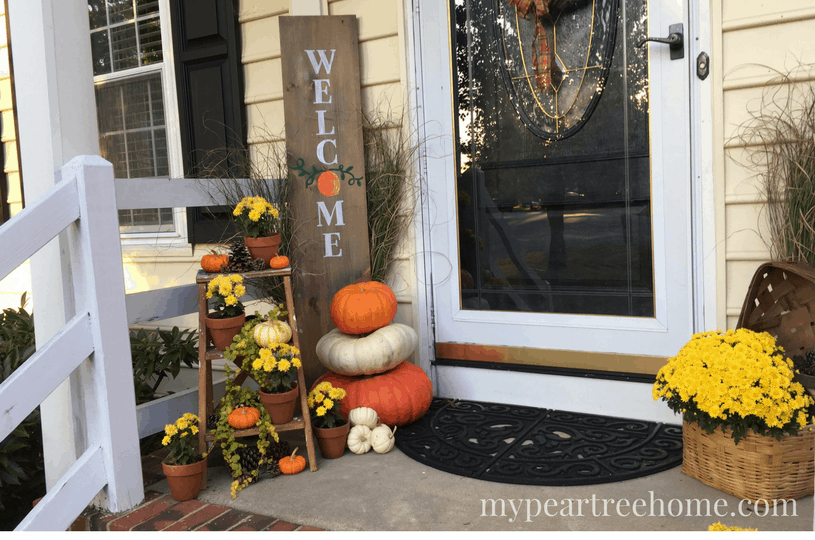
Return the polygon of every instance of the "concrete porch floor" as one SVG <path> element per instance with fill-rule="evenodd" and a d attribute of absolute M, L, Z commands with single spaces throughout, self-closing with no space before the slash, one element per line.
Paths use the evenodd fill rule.
<path fill-rule="evenodd" d="M 236 499 L 230 498 L 230 479 L 224 466 L 209 467 L 208 484 L 197 497 L 198 505 L 186 504 L 197 511 L 204 505 L 234 510 L 230 515 L 243 518 L 243 528 L 234 523 L 232 530 L 261 530 L 248 526 L 264 524 L 266 530 L 306 530 L 393 530 L 522 531 L 623 530 L 642 531 L 669 530 L 704 531 L 715 522 L 763 531 L 813 531 L 813 496 L 787 504 L 786 516 L 781 505 L 764 513 L 764 507 L 756 508 L 724 493 L 683 474 L 680 466 L 651 476 L 617 483 L 572 487 L 547 487 L 501 484 L 456 476 L 418 463 L 394 448 L 390 453 L 355 455 L 347 450 L 342 458 L 331 460 L 323 459 L 317 448 L 318 472 L 306 470 L 296 475 L 265 478 L 239 492 Z M 146 488 L 159 494 L 166 494 L 165 504 L 172 504 L 166 479 L 161 479 Z M 500 501 L 493 517 L 491 502 L 482 510 L 482 499 L 504 499 L 506 516 L 501 516 Z M 287 433 L 286 441 L 305 450 L 304 438 Z M 697 515 L 696 502 L 688 509 L 688 499 L 702 500 L 701 512 Z M 706 515 L 705 500 L 710 502 L 710 515 Z M 660 501 L 664 507 L 664 515 L 660 516 Z M 574 500 L 570 512 L 567 499 Z M 577 498 L 584 500 L 578 508 Z"/>

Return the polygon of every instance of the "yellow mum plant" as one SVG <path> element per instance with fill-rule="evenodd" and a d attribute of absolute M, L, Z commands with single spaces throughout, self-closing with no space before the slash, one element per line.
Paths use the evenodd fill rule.
<path fill-rule="evenodd" d="M 708 531 L 758 531 L 758 529 L 743 528 L 736 526 L 731 526 L 729 527 L 724 524 L 718 522 L 713 524 L 708 527 Z"/>
<path fill-rule="evenodd" d="M 665 401 L 674 412 L 682 412 L 685 421 L 698 423 L 706 432 L 711 433 L 720 425 L 723 432 L 730 428 L 735 444 L 751 429 L 758 434 L 775 436 L 779 441 L 785 432 L 796 436 L 799 430 L 815 420 L 813 401 L 801 384 L 793 381 L 792 361 L 784 357 L 784 351 L 767 332 L 759 333 L 743 328 L 734 330 L 698 333 L 659 371 L 653 389 L 653 399 Z"/>
<path fill-rule="evenodd" d="M 267 393 L 281 393 L 292 390 L 297 379 L 297 369 L 301 368 L 300 352 L 298 348 L 284 343 L 276 343 L 260 348 L 258 355 L 251 363 L 250 372 L 253 379 L 260 385 L 262 390 Z"/>
<path fill-rule="evenodd" d="M 224 275 L 217 276 L 209 282 L 206 295 L 207 299 L 213 300 L 211 306 L 216 312 L 210 315 L 213 318 L 229 318 L 238 316 L 244 312 L 244 305 L 237 299 L 246 294 L 246 290 L 243 284 L 243 277 L 238 274 L 233 274 L 228 276 Z"/>
<path fill-rule="evenodd" d="M 279 226 L 279 213 L 276 207 L 267 201 L 262 197 L 255 197 L 249 196 L 242 199 L 236 206 L 233 212 L 237 226 L 242 232 L 244 236 L 255 238 L 269 236 L 278 232 Z"/>
<path fill-rule="evenodd" d="M 169 465 L 187 465 L 198 462 L 202 459 L 197 450 L 197 441 L 195 436 L 199 431 L 198 424 L 199 420 L 197 416 L 191 413 L 186 413 L 173 424 L 169 424 L 165 426 L 165 435 L 162 441 L 162 445 L 168 447 L 169 453 L 165 463 Z"/>
<path fill-rule="evenodd" d="M 332 428 L 345 424 L 346 420 L 340 413 L 340 401 L 346 397 L 346 391 L 341 388 L 334 388 L 330 382 L 322 382 L 315 386 L 307 397 L 308 404 L 312 419 L 312 426 L 320 428 Z"/>

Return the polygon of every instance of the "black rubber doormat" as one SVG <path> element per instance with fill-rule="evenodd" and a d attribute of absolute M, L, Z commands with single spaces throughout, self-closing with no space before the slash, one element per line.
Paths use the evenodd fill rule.
<path fill-rule="evenodd" d="M 477 402 L 444 400 L 435 398 L 427 414 L 417 422 L 396 431 L 396 446 L 409 457 L 434 468 L 458 475 L 502 483 L 550 486 L 570 486 L 609 483 L 650 475 L 680 465 L 682 461 L 682 427 L 651 422 L 528 407 Z"/>

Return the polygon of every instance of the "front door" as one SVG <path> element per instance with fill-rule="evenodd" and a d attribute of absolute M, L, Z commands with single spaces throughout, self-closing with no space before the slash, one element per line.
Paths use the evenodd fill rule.
<path fill-rule="evenodd" d="M 426 134 L 430 272 L 438 356 L 447 351 L 462 351 L 466 343 L 482 350 L 518 347 L 535 350 L 611 353 L 612 357 L 666 357 L 674 355 L 693 333 L 691 263 L 691 191 L 689 117 L 689 64 L 686 44 L 673 51 L 668 44 L 641 41 L 648 37 L 668 37 L 670 26 L 680 24 L 687 42 L 687 6 L 682 2 L 650 0 L 451 0 L 450 4 L 422 1 L 419 18 L 424 121 Z M 627 372 L 625 362 L 601 369 Z M 541 357 L 531 354 L 523 362 L 534 363 Z"/>

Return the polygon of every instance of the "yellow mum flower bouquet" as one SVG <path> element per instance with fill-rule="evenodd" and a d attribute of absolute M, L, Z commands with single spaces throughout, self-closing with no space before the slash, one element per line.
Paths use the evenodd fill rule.
<path fill-rule="evenodd" d="M 244 313 L 245 308 L 238 298 L 246 294 L 246 290 L 243 284 L 243 277 L 238 274 L 233 274 L 228 276 L 224 275 L 217 276 L 209 282 L 206 295 L 207 299 L 213 300 L 211 307 L 216 311 L 209 317 L 217 319 L 236 317 Z"/>
<path fill-rule="evenodd" d="M 279 231 L 279 212 L 275 206 L 268 202 L 262 197 L 255 197 L 249 196 L 242 199 L 236 206 L 233 211 L 233 215 L 237 225 L 245 237 L 256 238 L 270 236 Z"/>
<path fill-rule="evenodd" d="M 165 463 L 169 465 L 188 465 L 199 461 L 203 458 L 198 454 L 196 436 L 199 431 L 198 424 L 199 420 L 197 416 L 191 413 L 186 413 L 173 424 L 169 424 L 165 426 L 165 436 L 162 441 L 162 445 L 168 447 L 169 453 Z"/>
<path fill-rule="evenodd" d="M 698 333 L 659 371 L 653 389 L 653 399 L 665 401 L 674 412 L 682 412 L 685 421 L 697 423 L 706 433 L 712 433 L 720 425 L 723 432 L 731 428 L 734 442 L 738 443 L 751 428 L 756 434 L 772 436 L 780 440 L 784 433 L 797 435 L 800 429 L 814 421 L 815 408 L 812 399 L 801 384 L 793 381 L 792 361 L 784 357 L 784 351 L 767 332 L 758 333 L 745 328 L 734 330 Z"/>
<path fill-rule="evenodd" d="M 250 375 L 260 386 L 264 393 L 282 393 L 292 390 L 297 380 L 297 369 L 301 368 L 300 352 L 297 348 L 285 343 L 274 343 L 267 347 L 260 348 L 258 355 L 251 363 Z"/>
<path fill-rule="evenodd" d="M 307 398 L 309 408 L 312 420 L 312 426 L 319 428 L 333 428 L 344 424 L 346 420 L 340 413 L 340 401 L 346 397 L 346 391 L 341 388 L 334 388 L 330 382 L 321 382 L 311 390 Z"/>

